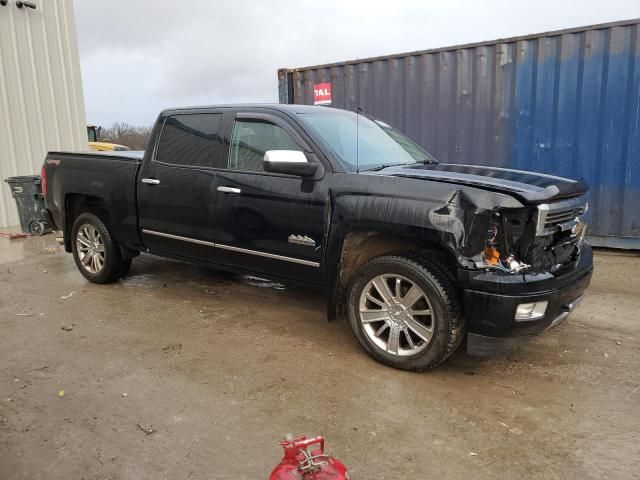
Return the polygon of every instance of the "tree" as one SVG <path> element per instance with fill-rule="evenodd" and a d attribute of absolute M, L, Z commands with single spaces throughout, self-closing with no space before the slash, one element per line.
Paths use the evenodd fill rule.
<path fill-rule="evenodd" d="M 144 150 L 151 132 L 151 127 L 143 126 L 133 126 L 124 122 L 116 122 L 110 127 L 102 128 L 100 141 L 119 144 L 130 147 L 133 150 Z"/>

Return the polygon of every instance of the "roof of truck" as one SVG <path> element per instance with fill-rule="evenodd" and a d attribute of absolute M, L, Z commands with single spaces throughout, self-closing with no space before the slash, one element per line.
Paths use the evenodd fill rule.
<path fill-rule="evenodd" d="M 306 113 L 317 112 L 319 109 L 334 108 L 329 106 L 317 106 L 294 104 L 262 103 L 242 103 L 238 104 L 227 104 L 207 105 L 183 107 L 169 108 L 162 111 L 162 114 L 169 114 L 190 111 L 205 110 L 221 108 L 246 108 L 250 109 L 254 108 L 259 109 L 268 109 L 286 112 L 289 113 Z"/>

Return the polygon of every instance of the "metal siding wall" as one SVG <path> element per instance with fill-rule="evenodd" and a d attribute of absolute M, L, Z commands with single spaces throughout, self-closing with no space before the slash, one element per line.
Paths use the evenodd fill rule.
<path fill-rule="evenodd" d="M 54 0 L 38 1 L 36 10 L 26 8 L 18 9 L 13 0 L 0 8 L 0 227 L 19 224 L 14 201 L 4 179 L 18 175 L 39 174 L 45 154 L 50 150 L 87 150 L 86 124 L 72 0 Z"/>
<path fill-rule="evenodd" d="M 639 20 L 618 23 L 437 50 L 411 53 L 325 66 L 286 70 L 293 83 L 293 97 L 285 99 L 292 103 L 313 104 L 313 84 L 331 80 L 334 107 L 353 109 L 358 106 L 407 133 L 443 162 L 478 164 L 528 169 L 575 178 L 584 177 L 591 186 L 590 233 L 602 237 L 620 237 L 623 243 L 640 248 L 640 50 Z"/>

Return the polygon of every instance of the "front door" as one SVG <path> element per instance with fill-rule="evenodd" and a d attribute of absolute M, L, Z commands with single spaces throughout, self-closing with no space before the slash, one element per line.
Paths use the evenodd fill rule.
<path fill-rule="evenodd" d="M 216 193 L 216 169 L 226 162 L 227 150 L 223 143 L 222 134 L 224 110 L 215 110 L 198 113 L 181 113 L 171 114 L 166 117 L 152 160 L 145 163 L 139 178 L 138 193 L 139 216 L 143 242 L 148 251 L 215 261 L 215 253 L 212 247 L 215 237 L 215 220 L 212 216 Z"/>
<path fill-rule="evenodd" d="M 269 173 L 263 170 L 263 158 L 266 150 L 303 150 L 310 147 L 300 145 L 300 138 L 282 118 L 267 115 L 242 113 L 234 121 L 230 143 L 227 168 L 218 172 L 216 178 L 216 218 L 220 228 L 216 244 L 224 263 L 238 267 L 281 277 L 312 283 L 321 283 L 321 262 L 323 247 L 327 199 L 326 182 L 289 175 Z"/>

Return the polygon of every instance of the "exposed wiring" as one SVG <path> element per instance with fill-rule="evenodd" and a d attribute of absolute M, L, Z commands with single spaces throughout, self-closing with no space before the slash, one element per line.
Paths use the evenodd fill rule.
<path fill-rule="evenodd" d="M 507 259 L 508 258 L 511 257 L 515 257 L 514 253 L 510 250 L 510 247 L 506 232 L 506 223 L 505 225 L 506 220 L 505 215 L 501 216 L 502 224 L 502 230 L 503 236 L 504 246 L 508 255 Z"/>
<path fill-rule="evenodd" d="M 498 228 L 496 224 L 492 221 L 489 229 L 487 232 L 487 243 L 490 247 L 491 246 L 495 245 L 495 241 L 497 237 L 498 233 Z"/>

